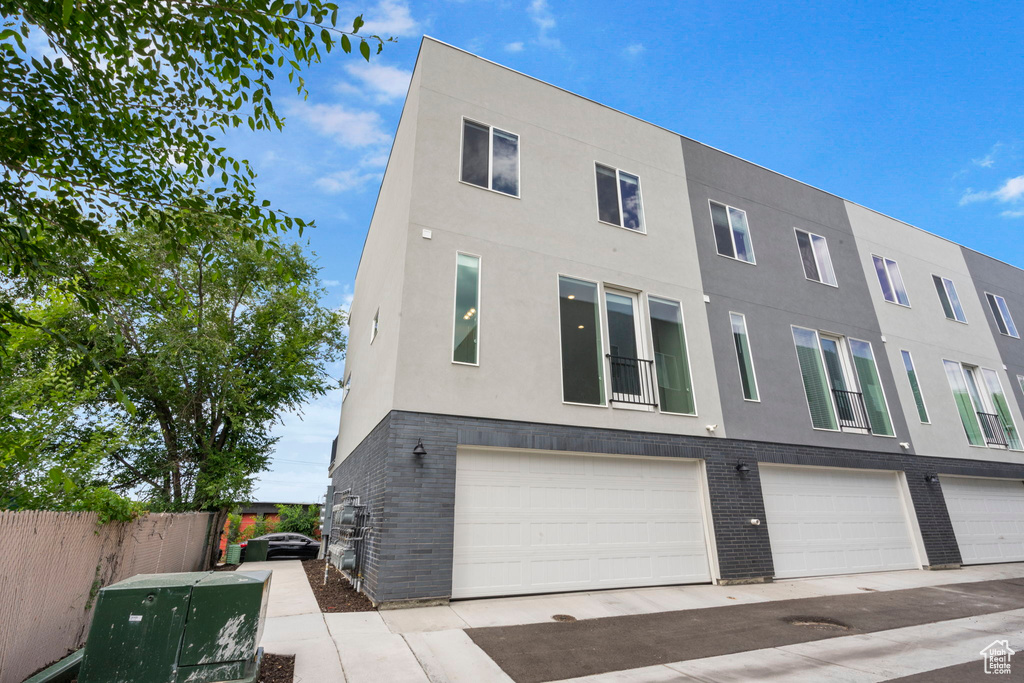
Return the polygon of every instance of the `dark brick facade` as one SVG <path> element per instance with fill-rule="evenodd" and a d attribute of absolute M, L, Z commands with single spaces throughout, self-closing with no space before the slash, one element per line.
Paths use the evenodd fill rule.
<path fill-rule="evenodd" d="M 692 458 L 705 460 L 719 568 L 723 581 L 770 579 L 774 573 L 767 524 L 751 526 L 750 518 L 765 519 L 758 464 L 769 463 L 901 471 L 906 475 L 930 566 L 955 565 L 962 562 L 939 483 L 925 482 L 926 474 L 943 474 L 1024 479 L 1024 465 L 746 441 L 590 428 L 391 411 L 337 469 L 332 480 L 338 492 L 349 488 L 365 502 L 373 530 L 364 547 L 364 590 L 376 602 L 442 598 L 450 596 L 453 544 L 456 447 L 484 446 L 592 453 Z M 417 458 L 411 452 L 421 438 L 428 455 Z M 740 460 L 751 469 L 741 474 L 735 469 Z"/>

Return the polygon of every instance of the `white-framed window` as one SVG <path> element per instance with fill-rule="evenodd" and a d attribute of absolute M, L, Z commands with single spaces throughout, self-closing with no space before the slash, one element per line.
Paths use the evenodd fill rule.
<path fill-rule="evenodd" d="M 452 361 L 457 364 L 478 365 L 479 361 L 480 280 L 481 260 L 478 256 L 457 251 L 456 268 L 454 316 L 453 349 Z"/>
<path fill-rule="evenodd" d="M 734 343 L 736 351 L 743 396 L 745 400 L 759 402 L 759 395 L 747 330 L 745 315 L 738 313 L 730 312 L 730 319 Z"/>
<path fill-rule="evenodd" d="M 370 333 L 370 343 L 373 343 L 378 333 L 379 327 L 379 313 L 380 311 L 378 307 L 375 313 L 372 322 Z"/>
<path fill-rule="evenodd" d="M 634 292 L 604 287 L 605 318 L 607 329 L 610 388 L 609 397 L 614 406 L 650 410 L 654 402 L 654 379 L 652 363 L 646 356 L 646 346 L 642 321 L 641 294 Z"/>
<path fill-rule="evenodd" d="M 898 265 L 895 260 L 875 255 L 872 255 L 872 260 L 885 301 L 900 305 L 910 307 L 908 295 Z"/>
<path fill-rule="evenodd" d="M 756 262 L 745 211 L 714 201 L 710 201 L 710 208 L 717 249 L 720 255 L 752 264 Z"/>
<path fill-rule="evenodd" d="M 962 307 L 953 281 L 949 278 L 933 275 L 933 281 L 941 304 L 945 315 L 948 319 L 957 321 L 963 323 L 967 323 L 966 317 Z"/>
<path fill-rule="evenodd" d="M 921 423 L 926 424 L 930 424 L 929 416 L 927 410 L 912 357 L 909 351 L 905 350 L 901 350 L 901 355 L 918 412 Z"/>
<path fill-rule="evenodd" d="M 1019 451 L 1023 448 L 997 373 L 993 370 L 951 360 L 942 360 L 951 390 L 968 441 L 971 446 L 1002 448 Z"/>
<path fill-rule="evenodd" d="M 1004 297 L 986 292 L 986 296 L 995 321 L 1001 334 L 1019 339 L 1020 337 L 1009 311 Z"/>
<path fill-rule="evenodd" d="M 645 232 L 640 181 L 639 176 L 599 163 L 595 163 L 598 206 L 598 216 L 600 221 L 639 232 Z"/>
<path fill-rule="evenodd" d="M 838 286 L 832 264 L 826 239 L 821 236 L 798 228 L 794 228 L 801 260 L 806 279 L 833 286 Z"/>
<path fill-rule="evenodd" d="M 691 370 L 688 358 L 688 348 L 681 302 L 648 294 L 648 308 L 658 390 L 658 407 L 662 412 L 684 415 L 696 415 L 697 412 L 693 390 Z"/>
<path fill-rule="evenodd" d="M 881 383 L 871 344 L 866 341 L 835 335 L 792 325 L 799 367 L 812 422 L 813 428 L 833 431 L 844 430 L 892 437 L 894 433 L 886 398 Z"/>
<path fill-rule="evenodd" d="M 520 172 L 519 149 L 519 138 L 516 134 L 464 118 L 463 124 L 460 179 L 463 182 L 511 196 L 519 197 L 519 176 Z"/>

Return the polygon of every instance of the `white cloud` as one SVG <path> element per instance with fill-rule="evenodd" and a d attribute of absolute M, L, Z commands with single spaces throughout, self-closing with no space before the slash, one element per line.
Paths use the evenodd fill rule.
<path fill-rule="evenodd" d="M 337 194 L 348 191 L 360 189 L 369 183 L 381 180 L 381 174 L 374 172 L 365 172 L 357 170 L 342 170 L 319 178 L 313 182 L 315 186 L 329 194 Z"/>
<path fill-rule="evenodd" d="M 326 287 L 335 287 L 340 286 L 341 282 L 337 280 L 324 280 L 321 284 Z"/>
<path fill-rule="evenodd" d="M 505 51 L 515 53 L 523 51 L 524 47 L 524 43 L 520 41 L 509 43 L 504 46 Z"/>
<path fill-rule="evenodd" d="M 644 52 L 646 47 L 641 43 L 635 43 L 631 44 L 624 49 L 624 54 L 628 56 L 637 56 Z"/>
<path fill-rule="evenodd" d="M 1016 202 L 1024 198 L 1024 174 L 1016 177 L 1006 180 L 1002 186 L 992 191 L 975 191 L 969 187 L 964 193 L 959 202 L 961 206 L 967 204 L 981 201 L 994 200 L 1003 203 L 1007 203 Z"/>
<path fill-rule="evenodd" d="M 363 13 L 366 23 L 360 30 L 360 34 L 367 35 L 378 35 L 383 38 L 392 37 L 414 36 L 420 32 L 419 24 L 411 15 L 407 2 L 391 0 L 382 0 L 376 7 Z"/>
<path fill-rule="evenodd" d="M 1003 211 L 1000 215 L 1006 218 L 1020 218 L 1024 217 L 1024 210 L 1009 210 Z"/>
<path fill-rule="evenodd" d="M 978 166 L 986 168 L 990 168 L 994 165 L 997 152 L 1004 146 L 1002 142 L 997 142 L 985 156 L 979 159 L 973 159 L 972 163 Z"/>
<path fill-rule="evenodd" d="M 354 89 L 360 92 L 366 92 L 374 97 L 378 103 L 383 104 L 404 98 L 407 93 L 412 73 L 408 71 L 378 62 L 367 63 L 362 61 L 351 61 L 345 68 L 349 75 L 361 82 L 361 89 L 347 84 L 340 85 L 338 88 L 350 92 Z"/>
<path fill-rule="evenodd" d="M 359 162 L 361 166 L 369 168 L 382 168 L 386 166 L 389 160 L 390 152 L 388 148 L 382 147 L 382 148 L 367 155 Z"/>
<path fill-rule="evenodd" d="M 555 28 L 557 24 L 556 20 L 548 5 L 547 0 L 532 0 L 528 8 L 528 13 L 531 19 L 538 28 L 538 33 L 537 42 L 546 47 L 557 48 L 561 48 L 561 43 L 559 39 L 551 36 L 550 34 Z"/>
<path fill-rule="evenodd" d="M 384 131 L 381 117 L 377 112 L 350 110 L 341 105 L 311 104 L 303 101 L 291 104 L 286 110 L 287 114 L 303 121 L 310 125 L 323 135 L 331 137 L 336 143 L 344 147 L 357 148 L 390 143 L 390 136 Z"/>

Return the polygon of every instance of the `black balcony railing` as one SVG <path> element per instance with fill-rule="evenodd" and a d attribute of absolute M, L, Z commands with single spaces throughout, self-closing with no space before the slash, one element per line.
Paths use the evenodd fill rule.
<path fill-rule="evenodd" d="M 977 414 L 980 421 L 986 444 L 991 445 L 1008 446 L 1007 435 L 999 415 L 979 412 Z"/>
<path fill-rule="evenodd" d="M 835 399 L 840 429 L 852 429 L 870 431 L 870 425 L 862 393 L 835 389 L 833 391 Z"/>
<path fill-rule="evenodd" d="M 611 401 L 615 402 L 649 406 L 657 406 L 657 385 L 655 380 L 654 365 L 653 361 L 607 354 L 611 369 Z"/>

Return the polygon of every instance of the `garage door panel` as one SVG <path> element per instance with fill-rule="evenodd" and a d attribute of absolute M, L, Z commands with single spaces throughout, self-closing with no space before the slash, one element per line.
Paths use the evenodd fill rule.
<path fill-rule="evenodd" d="M 1018 480 L 977 479 L 942 476 L 940 480 L 947 507 L 961 554 L 962 561 L 966 564 L 1024 561 L 1024 484 Z"/>
<path fill-rule="evenodd" d="M 857 471 L 761 466 L 760 475 L 776 576 L 780 578 L 914 568 L 919 566 L 913 549 L 909 526 L 895 474 Z"/>
<path fill-rule="evenodd" d="M 453 598 L 708 581 L 709 577 L 698 466 L 691 461 L 541 454 L 526 452 L 460 450 L 457 459 Z M 488 498 L 500 478 L 504 497 L 492 502 Z M 502 465 L 498 473 L 485 462 L 497 455 Z M 516 507 L 508 504 L 515 500 L 526 502 Z"/>

